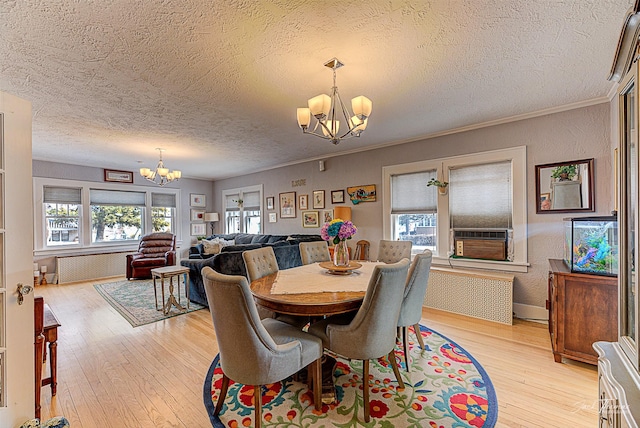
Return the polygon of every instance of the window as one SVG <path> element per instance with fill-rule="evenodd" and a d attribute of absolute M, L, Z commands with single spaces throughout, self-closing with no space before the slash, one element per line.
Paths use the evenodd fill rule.
<path fill-rule="evenodd" d="M 443 264 L 464 267 L 486 268 L 519 272 L 527 272 L 526 163 L 526 147 L 514 148 L 384 167 L 383 172 L 383 231 L 385 239 L 409 240 L 413 242 L 413 252 L 421 252 L 424 248 L 434 251 L 434 264 Z M 508 229 L 508 261 L 465 259 L 449 259 L 453 249 L 453 228 Z M 431 177 L 449 182 L 446 194 L 439 194 L 434 186 L 425 186 Z"/>
<path fill-rule="evenodd" d="M 143 223 L 143 210 L 145 206 L 145 193 L 97 189 L 90 189 L 91 226 L 91 243 L 134 240 L 138 240 L 144 228 Z"/>
<path fill-rule="evenodd" d="M 175 194 L 156 193 L 152 193 L 151 196 L 152 201 L 151 205 L 152 209 L 151 210 L 152 228 L 153 232 L 162 232 L 175 233 L 175 227 L 174 220 L 175 216 L 176 200 Z"/>
<path fill-rule="evenodd" d="M 239 189 L 230 189 L 223 192 L 223 201 L 226 233 L 248 233 L 257 234 L 261 233 L 261 217 L 262 185 L 258 185 Z"/>
<path fill-rule="evenodd" d="M 391 175 L 391 228 L 393 240 L 407 240 L 412 242 L 413 251 L 421 252 L 427 249 L 436 251 L 437 223 L 437 192 L 434 186 L 429 187 L 425 184 L 432 178 L 436 178 L 436 169 L 427 171 L 412 173 Z"/>
<path fill-rule="evenodd" d="M 52 246 L 79 245 L 81 196 L 81 188 L 76 188 L 64 187 L 44 186 L 43 191 L 44 224 L 46 229 L 45 233 L 46 239 L 45 246 Z"/>

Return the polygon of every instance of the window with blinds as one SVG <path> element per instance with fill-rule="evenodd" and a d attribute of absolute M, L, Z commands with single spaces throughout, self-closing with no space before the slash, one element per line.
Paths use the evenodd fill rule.
<path fill-rule="evenodd" d="M 143 221 L 143 208 L 145 207 L 146 193 L 142 192 L 96 189 L 90 189 L 91 229 L 91 243 L 138 240 L 144 228 Z"/>
<path fill-rule="evenodd" d="M 53 247 L 68 246 L 75 246 L 79 245 L 80 237 L 80 225 L 82 197 L 82 188 L 66 187 L 44 186 L 43 191 L 43 204 L 45 224 L 45 245 Z"/>
<path fill-rule="evenodd" d="M 262 186 L 251 186 L 251 187 L 229 190 L 223 192 L 223 197 L 225 208 L 225 233 L 248 233 L 257 234 L 261 233 L 261 214 Z"/>
<path fill-rule="evenodd" d="M 165 193 L 151 193 L 151 216 L 153 232 L 160 232 L 175 233 L 175 223 L 176 195 L 172 193 L 171 194 Z"/>
<path fill-rule="evenodd" d="M 437 189 L 433 186 L 426 186 L 429 180 L 437 177 L 436 169 L 425 171 L 391 175 L 391 207 L 393 239 L 411 241 L 416 250 L 421 249 L 435 249 L 437 238 Z"/>

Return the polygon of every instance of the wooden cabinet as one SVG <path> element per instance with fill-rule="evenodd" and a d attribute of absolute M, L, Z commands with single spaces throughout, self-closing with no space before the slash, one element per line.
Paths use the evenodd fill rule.
<path fill-rule="evenodd" d="M 571 273 L 562 260 L 550 259 L 549 286 L 549 327 L 554 358 L 555 362 L 561 362 L 563 357 L 592 364 L 597 364 L 597 354 L 591 345 L 596 341 L 615 341 L 617 337 L 617 318 L 618 298 L 617 277 L 612 277 L 575 273 Z"/>

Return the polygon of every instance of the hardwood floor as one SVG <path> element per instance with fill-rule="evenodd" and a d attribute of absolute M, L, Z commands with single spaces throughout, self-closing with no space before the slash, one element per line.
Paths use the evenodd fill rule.
<path fill-rule="evenodd" d="M 40 286 L 36 288 L 36 295 L 42 295 L 60 320 L 58 347 L 58 392 L 52 399 L 49 386 L 42 389 L 42 420 L 61 414 L 70 420 L 71 427 L 136 427 L 211 427 L 202 400 L 203 380 L 210 363 L 218 350 L 208 310 L 201 310 L 144 326 L 134 328 L 96 292 L 91 283 Z M 546 325 L 517 320 L 512 327 L 433 310 L 424 310 L 422 323 L 450 338 L 471 353 L 485 368 L 495 387 L 499 406 L 498 427 L 584 427 L 597 426 L 597 371 L 594 366 L 568 361 L 562 364 L 554 363 Z"/>

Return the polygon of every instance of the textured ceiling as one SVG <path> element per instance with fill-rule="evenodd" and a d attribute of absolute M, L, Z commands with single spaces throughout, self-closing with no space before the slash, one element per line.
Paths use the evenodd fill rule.
<path fill-rule="evenodd" d="M 30 100 L 33 105 L 33 155 L 35 159 L 137 171 L 140 166 L 153 166 L 157 161 L 156 146 L 166 149 L 164 156 L 167 167 L 183 170 L 184 177 L 217 179 L 307 159 L 331 156 L 341 152 L 407 140 L 465 126 L 604 97 L 613 86 L 607 79 L 623 19 L 633 0 L 386 0 L 353 1 L 341 0 L 237 0 L 217 1 L 195 0 L 1 0 L 0 9 L 0 89 Z M 347 140 L 336 146 L 322 139 L 302 134 L 296 124 L 295 108 L 306 106 L 307 98 L 330 91 L 332 75 L 322 64 L 335 56 L 347 65 L 338 71 L 337 84 L 345 101 L 362 94 L 373 100 L 373 111 L 366 131 L 360 138 Z"/>

